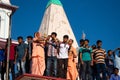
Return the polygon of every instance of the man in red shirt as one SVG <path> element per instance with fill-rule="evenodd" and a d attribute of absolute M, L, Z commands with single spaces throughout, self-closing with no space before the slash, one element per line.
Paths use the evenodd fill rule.
<path fill-rule="evenodd" d="M 9 70 L 12 74 L 12 80 L 15 80 L 15 72 L 14 68 L 15 60 L 15 46 L 16 45 L 12 44 L 11 38 L 10 40 L 10 49 L 9 62 Z M 4 61 L 5 65 L 5 69 L 6 71 L 6 67 L 7 63 L 6 65 L 7 60 L 7 56 L 8 52 L 7 54 L 8 44 L 7 45 L 8 41 L 8 38 L 6 43 L 5 50 L 5 63 Z M 2 75 L 2 80 L 4 80 L 4 72 Z"/>

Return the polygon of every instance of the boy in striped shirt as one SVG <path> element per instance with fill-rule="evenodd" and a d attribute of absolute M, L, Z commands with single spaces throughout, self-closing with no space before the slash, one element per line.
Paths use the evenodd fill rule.
<path fill-rule="evenodd" d="M 93 49 L 94 60 L 96 67 L 97 73 L 96 78 L 97 80 L 101 80 L 100 74 L 102 73 L 102 80 L 106 80 L 106 73 L 105 60 L 106 52 L 103 48 L 102 50 L 102 42 L 103 41 L 99 40 L 96 42 L 97 46 L 97 47 L 94 51 Z"/>

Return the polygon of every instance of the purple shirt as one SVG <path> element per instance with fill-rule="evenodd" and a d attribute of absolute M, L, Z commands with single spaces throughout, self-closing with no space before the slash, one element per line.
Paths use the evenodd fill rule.
<path fill-rule="evenodd" d="M 110 78 L 110 80 L 120 80 L 120 76 L 118 75 L 112 74 Z"/>

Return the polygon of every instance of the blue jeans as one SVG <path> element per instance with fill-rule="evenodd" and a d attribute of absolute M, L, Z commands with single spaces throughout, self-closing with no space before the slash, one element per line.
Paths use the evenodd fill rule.
<path fill-rule="evenodd" d="M 91 65 L 91 61 L 84 61 L 84 65 L 83 63 L 81 68 L 82 72 L 81 70 L 82 73 L 81 74 L 82 80 L 92 80 L 92 69 L 90 63 Z"/>
<path fill-rule="evenodd" d="M 56 77 L 57 77 L 57 57 L 49 57 L 48 56 L 47 61 L 46 74 L 47 76 L 51 76 L 53 73 L 54 75 L 52 76 Z"/>
<path fill-rule="evenodd" d="M 14 64 L 14 60 L 9 60 L 9 68 L 11 71 L 9 72 L 9 76 L 11 72 L 12 74 L 12 80 L 15 80 L 15 75 Z M 2 68 L 1 73 L 1 80 L 6 80 L 4 78 L 4 74 L 6 71 L 6 59 L 3 63 L 2 61 L 2 65 L 1 70 Z M 10 79 L 10 76 L 9 77 Z"/>
<path fill-rule="evenodd" d="M 16 63 L 17 67 L 18 73 L 21 75 L 25 73 L 26 73 L 25 66 L 25 62 L 26 64 L 25 60 L 24 62 L 20 60 Z"/>
<path fill-rule="evenodd" d="M 58 70 L 59 68 L 58 73 L 58 77 L 63 78 L 67 79 L 66 78 L 67 76 L 67 72 L 68 62 L 68 58 L 64 59 L 58 59 Z"/>
<path fill-rule="evenodd" d="M 106 77 L 106 68 L 104 63 L 97 63 L 96 66 L 97 73 L 96 78 L 97 80 L 101 80 L 100 73 L 102 73 L 102 80 L 107 80 Z"/>
<path fill-rule="evenodd" d="M 113 73 L 114 71 L 114 66 L 113 65 L 109 65 L 109 67 L 108 65 L 106 70 L 108 71 L 106 73 L 108 74 L 106 75 L 110 77 Z"/>

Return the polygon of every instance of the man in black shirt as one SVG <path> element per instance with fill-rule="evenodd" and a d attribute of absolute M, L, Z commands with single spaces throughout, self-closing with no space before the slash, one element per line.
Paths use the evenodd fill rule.
<path fill-rule="evenodd" d="M 112 50 L 108 50 L 107 54 L 108 52 L 108 54 L 105 60 L 106 63 L 107 73 L 109 79 L 112 73 L 113 73 L 114 65 L 114 61 L 112 56 L 113 52 Z"/>
<path fill-rule="evenodd" d="M 28 48 L 27 49 L 26 62 L 25 69 L 26 67 L 26 73 L 30 73 L 31 63 L 32 50 L 32 45 L 33 37 L 31 36 L 27 36 L 28 47 L 27 45 Z"/>

